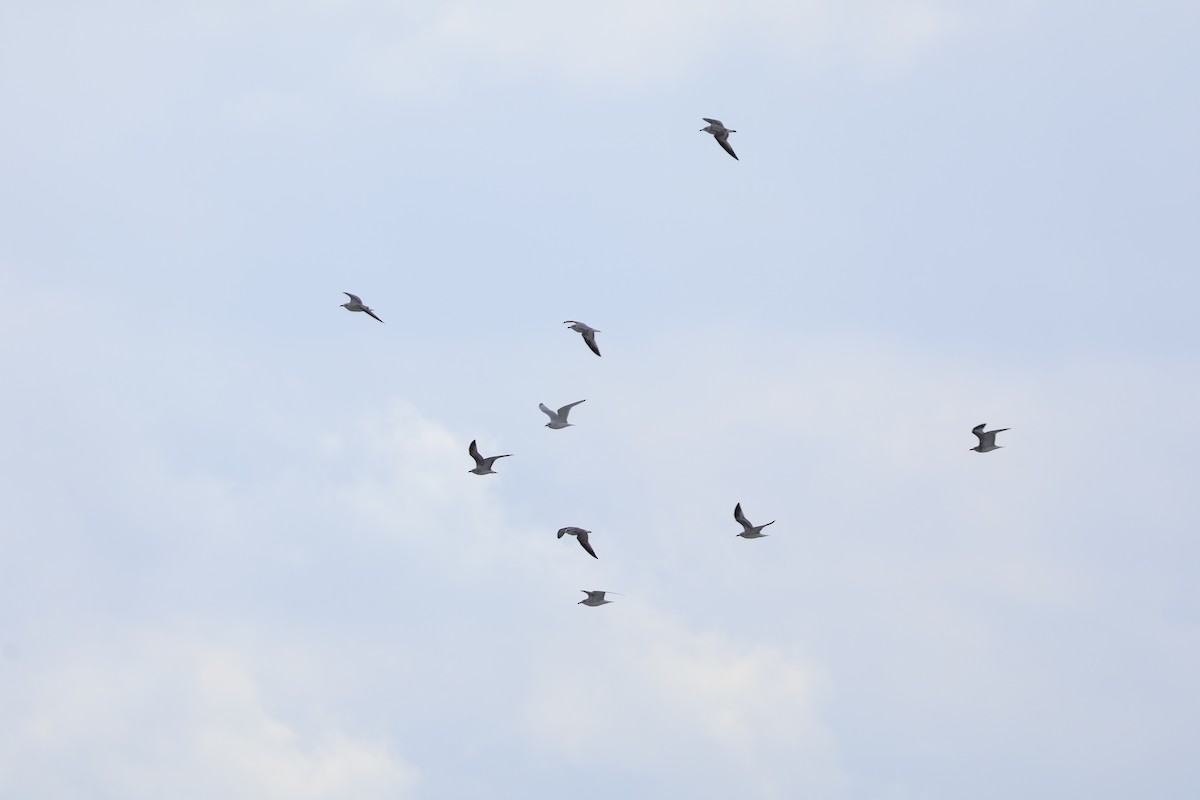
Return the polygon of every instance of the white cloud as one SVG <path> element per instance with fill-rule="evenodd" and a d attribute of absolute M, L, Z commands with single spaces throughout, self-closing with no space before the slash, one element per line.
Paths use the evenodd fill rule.
<path fill-rule="evenodd" d="M 566 4 L 537 0 L 500 4 L 468 0 L 447 6 L 439 4 L 415 15 L 410 8 L 394 14 L 371 32 L 359 58 L 361 74 L 379 85 L 401 90 L 431 81 L 448 82 L 475 70 L 523 78 L 535 73 L 555 81 L 598 85 L 659 86 L 672 83 L 714 59 L 765 55 L 779 64 L 854 63 L 873 71 L 902 65 L 929 49 L 954 30 L 957 20 L 946 5 L 932 0 L 857 0 L 853 2 L 751 0 L 745 3 L 618 0 L 607 4 Z"/>
<path fill-rule="evenodd" d="M 774 796 L 774 792 L 833 788 L 844 782 L 834 761 L 832 737 L 819 719 L 816 699 L 830 688 L 822 671 L 796 649 L 766 643 L 748 644 L 716 632 L 696 632 L 633 599 L 616 597 L 612 606 L 581 610 L 590 633 L 538 657 L 540 670 L 526 710 L 530 734 L 541 748 L 577 763 L 662 775 L 663 764 L 669 764 L 674 787 L 694 783 L 704 797 L 717 791 L 712 783 L 743 787 L 753 796 Z"/>
<path fill-rule="evenodd" d="M 126 798 L 226 798 L 230 800 L 322 800 L 347 797 L 388 799 L 407 796 L 416 784 L 417 771 L 381 742 L 355 738 L 335 725 L 307 726 L 291 724 L 266 704 L 260 687 L 267 677 L 249 664 L 246 654 L 200 641 L 145 635 L 122 647 L 90 647 L 77 650 L 60 663 L 30 671 L 20 692 L 9 701 L 0 749 L 0 793 L 7 797 L 76 798 L 110 796 Z M 18 668 L 8 668 L 10 679 Z"/>

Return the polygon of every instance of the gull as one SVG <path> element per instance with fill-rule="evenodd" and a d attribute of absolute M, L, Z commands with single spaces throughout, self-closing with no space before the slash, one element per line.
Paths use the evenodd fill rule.
<path fill-rule="evenodd" d="M 468 452 L 476 462 L 476 467 L 468 471 L 478 475 L 497 474 L 492 468 L 496 459 L 504 457 L 510 457 L 511 454 L 498 455 L 485 458 L 481 456 L 478 450 L 476 441 L 474 439 L 470 444 Z"/>
<path fill-rule="evenodd" d="M 701 118 L 710 124 L 701 130 L 701 132 L 707 132 L 712 134 L 723 149 L 736 160 L 740 160 L 728 142 L 729 133 L 737 132 L 736 130 L 728 129 L 718 120 L 707 118 Z"/>
<path fill-rule="evenodd" d="M 552 429 L 560 429 L 574 425 L 571 423 L 567 423 L 567 419 L 570 409 L 587 400 L 581 400 L 566 405 L 560 408 L 556 412 L 539 402 L 539 407 L 541 411 L 549 416 L 551 421 L 545 426 Z"/>
<path fill-rule="evenodd" d="M 570 329 L 580 333 L 588 347 L 598 356 L 602 356 L 595 341 L 595 333 L 601 332 L 584 323 L 567 319 L 563 324 L 572 323 Z"/>
<path fill-rule="evenodd" d="M 557 536 L 560 540 L 563 536 L 568 534 L 576 537 L 584 550 L 594 558 L 599 559 L 590 545 L 588 536 L 591 532 L 571 525 L 558 530 Z"/>
<path fill-rule="evenodd" d="M 754 526 L 747 520 L 742 511 L 740 503 L 735 506 L 734 516 L 735 520 L 743 526 L 744 531 L 736 535 L 748 539 L 761 538 L 768 535 L 762 533 L 763 528 L 775 523 L 774 521 L 758 526 Z"/>
<path fill-rule="evenodd" d="M 984 431 L 986 423 L 982 423 L 973 428 L 971 432 L 976 435 L 979 440 L 979 445 L 968 449 L 982 453 L 988 452 L 1003 447 L 995 444 L 995 438 L 998 433 L 1010 429 L 998 429 L 990 431 Z"/>
<path fill-rule="evenodd" d="M 599 590 L 580 590 L 588 595 L 586 599 L 578 602 L 581 604 L 594 607 L 613 602 L 604 598 L 606 594 L 618 594 Z"/>
<path fill-rule="evenodd" d="M 341 304 L 341 307 L 353 312 L 364 312 L 382 323 L 383 321 L 374 313 L 372 309 L 366 306 L 357 295 L 347 292 L 342 292 L 350 298 L 350 302 Z"/>

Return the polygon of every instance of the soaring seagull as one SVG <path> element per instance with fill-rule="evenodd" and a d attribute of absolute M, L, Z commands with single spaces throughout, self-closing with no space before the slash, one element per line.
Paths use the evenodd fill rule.
<path fill-rule="evenodd" d="M 582 400 L 565 405 L 555 412 L 540 402 L 539 407 L 541 411 L 549 416 L 551 421 L 545 426 L 552 429 L 561 429 L 574 424 L 567 422 L 568 415 L 571 408 L 586 401 Z"/>
<path fill-rule="evenodd" d="M 588 347 L 598 356 L 602 356 L 595 341 L 595 334 L 601 332 L 582 322 L 567 320 L 564 324 L 572 323 L 570 329 L 580 333 Z"/>
<path fill-rule="evenodd" d="M 988 452 L 1003 447 L 995 444 L 995 436 L 999 433 L 1010 429 L 998 429 L 990 431 L 984 431 L 986 423 L 982 423 L 973 428 L 972 432 L 979 440 L 979 445 L 968 449 L 982 453 Z"/>
<path fill-rule="evenodd" d="M 571 535 L 576 537 L 584 550 L 594 558 L 599 559 L 589 543 L 589 531 L 573 526 L 568 526 L 558 530 L 557 534 L 557 538 L 561 539 L 564 535 Z"/>
<path fill-rule="evenodd" d="M 353 312 L 364 312 L 382 323 L 383 321 L 374 313 L 372 309 L 366 306 L 357 295 L 347 292 L 342 292 L 350 298 L 349 302 L 341 304 L 341 307 Z"/>
<path fill-rule="evenodd" d="M 482 457 L 479 452 L 476 441 L 474 439 L 469 446 L 469 455 L 475 460 L 476 464 L 475 468 L 468 471 L 477 475 L 497 474 L 492 468 L 496 459 L 504 457 L 509 457 L 513 454 L 496 455 L 486 458 Z"/>
<path fill-rule="evenodd" d="M 581 590 L 587 595 L 586 599 L 578 602 L 581 604 L 594 607 L 613 602 L 604 598 L 606 594 L 615 594 L 617 593 L 595 590 Z"/>
<path fill-rule="evenodd" d="M 741 524 L 744 529 L 742 533 L 736 535 L 748 539 L 761 538 L 767 536 L 761 532 L 766 527 L 775 522 L 773 521 L 758 526 L 754 526 L 747 520 L 742 511 L 740 503 L 735 506 L 734 515 L 735 520 Z"/>
<path fill-rule="evenodd" d="M 719 120 L 707 118 L 701 118 L 710 124 L 701 130 L 701 132 L 707 132 L 714 135 L 715 139 L 726 152 L 737 160 L 740 160 L 730 145 L 728 141 L 729 134 L 738 131 L 730 129 L 727 129 Z"/>

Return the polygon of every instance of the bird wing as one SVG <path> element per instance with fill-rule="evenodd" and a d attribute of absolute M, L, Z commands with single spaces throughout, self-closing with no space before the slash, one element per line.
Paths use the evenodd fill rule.
<path fill-rule="evenodd" d="M 715 137 L 720 145 L 726 152 L 737 160 L 740 160 L 728 142 L 728 134 L 720 134 Z"/>
<path fill-rule="evenodd" d="M 577 539 L 585 551 L 598 560 L 598 557 L 590 545 L 587 531 L 580 531 L 577 535 Z"/>
<path fill-rule="evenodd" d="M 550 409 L 543 403 L 539 403 L 539 407 L 542 412 L 546 414 L 550 417 L 551 421 L 555 421 L 558 417 L 558 414 Z"/>
<path fill-rule="evenodd" d="M 747 531 L 752 530 L 753 527 L 743 514 L 740 504 L 739 502 L 735 507 L 734 516 L 735 520 L 741 524 Z"/>
<path fill-rule="evenodd" d="M 997 434 L 1009 429 L 995 429 L 997 430 L 987 431 L 980 435 L 981 442 L 984 447 L 995 447 L 995 439 Z"/>
<path fill-rule="evenodd" d="M 483 464 L 486 468 L 491 469 L 494 465 L 495 461 L 500 458 L 509 457 L 513 454 L 504 454 L 488 457 L 483 460 Z"/>
<path fill-rule="evenodd" d="M 479 452 L 476 440 L 472 440 L 469 446 L 468 453 L 475 460 L 477 467 L 483 465 L 484 461 Z"/>
<path fill-rule="evenodd" d="M 587 345 L 597 356 L 602 356 L 598 348 L 595 338 L 595 331 L 590 328 L 582 334 L 584 340 Z"/>
<path fill-rule="evenodd" d="M 350 298 L 352 302 L 361 304 L 361 299 L 357 295 L 347 292 L 342 292 Z"/>
<path fill-rule="evenodd" d="M 979 440 L 981 446 L 985 445 L 985 440 L 984 429 L 987 423 L 981 423 L 973 428 L 972 432 Z"/>
<path fill-rule="evenodd" d="M 586 401 L 587 400 L 581 400 L 565 405 L 558 410 L 557 415 L 559 417 L 564 421 L 567 419 L 570 409 Z"/>
<path fill-rule="evenodd" d="M 723 123 L 719 120 L 708 118 L 701 118 L 706 122 L 719 127 L 724 128 Z"/>
<path fill-rule="evenodd" d="M 362 310 L 370 316 L 383 324 L 383 320 L 378 317 L 369 307 L 363 306 Z"/>

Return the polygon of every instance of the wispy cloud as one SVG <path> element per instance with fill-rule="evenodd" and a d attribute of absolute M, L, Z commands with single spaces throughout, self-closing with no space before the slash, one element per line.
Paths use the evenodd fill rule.
<path fill-rule="evenodd" d="M 382 800 L 410 796 L 417 782 L 417 771 L 384 742 L 357 738 L 330 724 L 291 724 L 266 704 L 260 686 L 269 678 L 245 653 L 198 638 L 181 638 L 158 631 L 142 631 L 131 637 L 122 632 L 105 646 L 83 646 L 48 668 L 28 671 L 20 696 L 8 704 L 0 749 L 5 755 L 0 772 L 0 793 L 11 797 L 67 798 L 115 796 L 137 800 L 162 797 L 199 798 L 223 797 L 232 800 L 332 800 L 349 796 Z"/>
<path fill-rule="evenodd" d="M 832 736 L 820 718 L 818 698 L 830 688 L 822 669 L 794 648 L 739 641 L 717 632 L 699 632 L 636 599 L 616 597 L 613 606 L 581 611 L 579 625 L 593 632 L 570 637 L 562 646 L 547 649 L 538 656 L 537 679 L 527 703 L 526 721 L 539 748 L 579 764 L 639 770 L 651 776 L 668 763 L 698 789 L 714 781 L 731 789 L 740 785 L 755 796 L 772 797 L 798 791 L 827 791 L 842 784 Z"/>
<path fill-rule="evenodd" d="M 787 68 L 830 62 L 855 65 L 870 71 L 901 66 L 936 44 L 955 30 L 956 16 L 946 4 L 930 0 L 830 2 L 823 0 L 788 3 L 754 0 L 744 3 L 619 0 L 605 5 L 568 4 L 531 0 L 502 5 L 468 0 L 447 6 L 430 6 L 427 14 L 414 15 L 410 9 L 374 29 L 357 59 L 361 78 L 398 91 L 431 81 L 456 82 L 474 73 L 517 80 L 531 77 L 580 85 L 662 88 L 710 62 L 719 64 L 732 53 L 751 53 Z"/>

